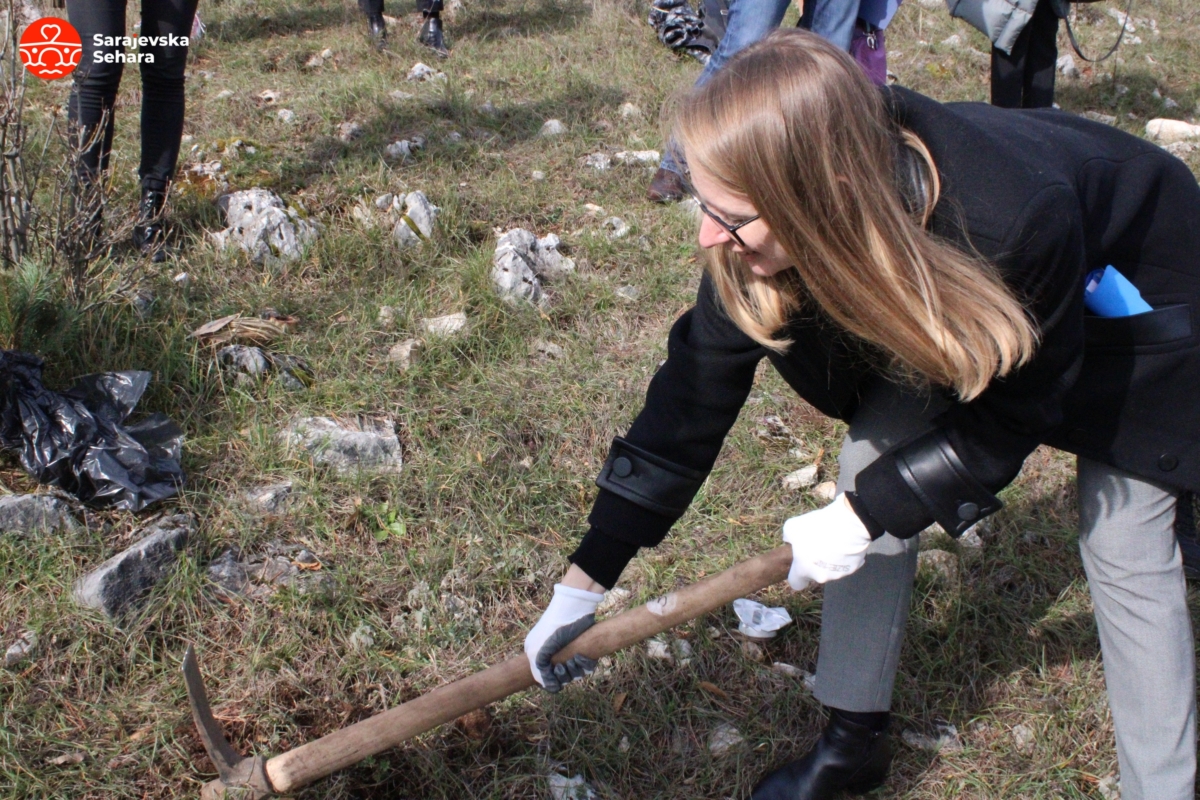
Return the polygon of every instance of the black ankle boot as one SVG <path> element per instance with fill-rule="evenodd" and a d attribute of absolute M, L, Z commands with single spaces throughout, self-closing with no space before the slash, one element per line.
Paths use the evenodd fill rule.
<path fill-rule="evenodd" d="M 439 16 L 434 14 L 426 16 L 418 37 L 418 41 L 436 52 L 438 56 L 445 57 L 449 55 L 449 51 L 445 45 L 442 24 Z"/>
<path fill-rule="evenodd" d="M 165 234 L 163 224 L 163 211 L 166 200 L 166 192 L 143 188 L 138 213 L 138 217 L 133 229 L 132 240 L 135 247 L 144 255 L 149 255 L 154 263 L 162 263 L 167 258 L 164 250 Z"/>
<path fill-rule="evenodd" d="M 386 43 L 387 37 L 387 30 L 386 23 L 382 14 L 373 14 L 368 16 L 368 32 L 370 37 L 378 47 L 382 47 Z"/>
<path fill-rule="evenodd" d="M 807 755 L 770 773 L 753 791 L 752 800 L 830 800 L 843 791 L 862 794 L 879 787 L 886 779 L 892 756 L 885 725 L 879 730 L 853 722 L 841 715 L 837 709 L 831 709 L 830 719 L 821 738 Z"/>

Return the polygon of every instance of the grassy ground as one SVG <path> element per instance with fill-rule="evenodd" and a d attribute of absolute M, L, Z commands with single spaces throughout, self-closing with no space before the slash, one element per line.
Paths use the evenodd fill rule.
<path fill-rule="evenodd" d="M 156 374 L 142 409 L 166 411 L 186 428 L 187 490 L 174 506 L 194 511 L 202 524 L 178 570 L 121 629 L 71 604 L 71 581 L 125 546 L 135 518 L 92 514 L 86 532 L 36 542 L 0 537 L 0 631 L 3 645 L 31 627 L 42 641 L 35 659 L 0 674 L 0 798 L 160 798 L 192 796 L 215 775 L 193 730 L 177 665 L 188 643 L 197 645 L 218 717 L 240 751 L 277 754 L 515 653 L 583 529 L 606 446 L 635 416 L 673 319 L 689 305 L 699 276 L 688 213 L 642 200 L 649 173 L 632 166 L 599 173 L 578 164 L 590 152 L 662 147 L 657 110 L 672 91 L 692 82 L 700 67 L 661 48 L 644 22 L 645 6 L 632 0 L 468 1 L 448 25 L 454 50 L 443 85 L 406 84 L 409 66 L 432 58 L 414 43 L 417 19 L 406 14 L 383 54 L 367 46 L 362 19 L 350 1 L 223 0 L 201 7 L 210 32 L 192 56 L 184 163 L 221 159 L 233 189 L 262 185 L 301 205 L 327 229 L 301 262 L 264 268 L 213 250 L 204 233 L 221 227 L 211 185 L 180 182 L 174 198 L 172 260 L 145 275 L 155 300 L 148 315 L 115 300 L 39 328 L 22 343 L 47 358 L 52 386 L 90 370 L 143 368 Z M 1096 636 L 1076 547 L 1071 462 L 1060 454 L 1038 451 L 1009 491 L 979 557 L 963 559 L 960 584 L 920 575 L 896 692 L 897 729 L 957 725 L 964 748 L 938 755 L 901 746 L 884 798 L 1093 798 L 1116 763 Z M 756 661 L 742 653 L 731 611 L 698 620 L 679 632 L 695 650 L 689 666 L 648 659 L 641 650 L 620 654 L 593 680 L 553 697 L 530 692 L 497 705 L 488 724 L 445 728 L 315 784 L 301 798 L 547 798 L 546 772 L 582 773 L 603 798 L 743 797 L 766 768 L 804 752 L 823 722 L 802 682 L 771 670 L 773 660 L 812 669 L 822 596 L 771 589 L 762 599 L 789 607 L 797 622 Z M 633 563 L 622 580 L 637 603 L 775 545 L 780 520 L 819 501 L 781 489 L 780 477 L 808 462 L 756 434 L 764 415 L 779 415 L 813 455 L 825 447 L 821 479 L 834 479 L 841 429 L 798 401 L 777 376 L 765 370 L 705 489 L 666 543 Z M 1144 0 L 1133 14 L 1158 22 L 1111 62 L 1059 87 L 1064 109 L 1105 113 L 1134 133 L 1163 110 L 1154 90 L 1180 104 L 1166 116 L 1193 117 L 1200 99 L 1199 10 L 1184 0 Z M 909 0 L 887 35 L 899 81 L 941 99 L 986 99 L 988 63 L 984 38 L 935 7 Z M 270 306 L 303 320 L 277 348 L 309 359 L 318 382 L 302 393 L 271 382 L 245 389 L 221 378 L 208 350 L 184 337 L 203 321 Z M 294 415 L 392 415 L 406 451 L 403 474 L 377 478 L 339 477 L 279 448 L 273 436 Z M 205 574 L 209 561 L 231 545 L 260 554 L 273 542 L 306 545 L 337 580 L 331 597 L 283 590 L 264 600 L 221 600 Z M 494 296 L 488 279 L 495 227 L 559 233 L 581 269 L 554 285 L 545 311 L 511 309 Z M 349 213 L 358 199 L 419 188 L 444 210 L 433 243 L 399 252 L 384 231 L 362 232 Z M 129 74 L 118 106 L 112 220 L 133 213 L 139 85 Z M 405 373 L 384 362 L 390 345 L 417 334 L 420 318 L 460 311 L 472 320 L 464 338 L 429 342 L 423 361 Z M 288 514 L 265 519 L 245 514 L 230 498 L 247 485 L 290 478 L 304 497 Z M 1089 9 L 1080 36 L 1093 52 L 1117 33 L 1106 4 Z M 736 725 L 747 742 L 722 758 L 710 756 L 707 737 L 722 722 Z M 37 125 L 65 103 L 66 85 L 31 86 Z M 383 147 L 417 133 L 429 141 L 411 165 L 385 161 Z M 598 204 L 631 224 L 630 236 L 610 242 L 584 204 Z M 0 477 L 14 491 L 33 488 L 10 459 Z M 359 652 L 347 642 L 361 624 L 373 629 L 375 646 Z M 562 119 L 569 133 L 550 140 L 536 136 L 546 118 Z M 336 138 L 341 122 L 358 121 L 366 135 L 345 144 Z M 1032 749 L 1018 750 L 1011 733 L 1020 724 L 1037 733 Z M 539 339 L 562 346 L 562 358 L 543 358 L 530 348 Z M 381 304 L 398 308 L 394 328 L 376 322 Z M 257 152 L 221 155 L 236 138 Z M 629 101 L 646 113 L 627 119 L 617 109 Z M 317 68 L 306 64 L 328 47 L 334 55 Z M 932 537 L 927 546 L 957 551 L 953 541 Z M 405 526 L 380 534 L 394 511 Z M 187 289 L 171 281 L 182 270 L 193 278 Z M 78 751 L 83 763 L 52 763 Z"/>

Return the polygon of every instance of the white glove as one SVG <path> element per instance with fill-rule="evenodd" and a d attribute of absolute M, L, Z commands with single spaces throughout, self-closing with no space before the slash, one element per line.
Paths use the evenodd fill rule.
<path fill-rule="evenodd" d="M 552 693 L 558 692 L 565 684 L 590 674 L 595 668 L 597 662 L 579 653 L 561 664 L 551 664 L 551 658 L 560 650 L 595 623 L 595 610 L 606 595 L 566 586 L 560 583 L 555 585 L 553 598 L 539 620 L 526 637 L 524 647 L 535 682 Z"/>
<path fill-rule="evenodd" d="M 866 551 L 872 540 L 870 534 L 853 510 L 842 492 L 827 506 L 787 520 L 783 526 L 783 540 L 793 546 L 793 558 L 787 581 L 794 591 L 804 590 L 811 582 L 822 583 L 844 577 L 854 572 L 864 564 Z"/>

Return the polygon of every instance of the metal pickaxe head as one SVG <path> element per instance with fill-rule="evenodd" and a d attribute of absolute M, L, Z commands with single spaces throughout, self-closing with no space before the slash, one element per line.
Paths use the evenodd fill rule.
<path fill-rule="evenodd" d="M 260 757 L 243 757 L 228 742 L 212 713 L 193 648 L 190 644 L 181 663 L 194 721 L 207 752 L 219 774 L 219 779 L 206 784 L 201 793 L 202 800 L 259 800 L 275 795 L 266 773 L 264 760 Z"/>

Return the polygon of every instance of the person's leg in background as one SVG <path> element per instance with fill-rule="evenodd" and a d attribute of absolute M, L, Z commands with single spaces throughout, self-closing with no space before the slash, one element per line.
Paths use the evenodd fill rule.
<path fill-rule="evenodd" d="M 1058 53 L 1057 42 L 1059 19 L 1050 0 L 1041 0 L 1036 7 L 1034 14 L 1027 26 L 1029 37 L 1024 66 L 1022 108 L 1048 108 L 1053 106 Z"/>
<path fill-rule="evenodd" d="M 882 782 L 890 765 L 890 746 L 886 735 L 893 688 L 906 624 L 919 547 L 919 538 L 898 539 L 887 534 L 871 544 L 864 566 L 851 575 L 824 585 L 821 632 L 814 695 L 831 713 L 823 738 L 803 757 L 769 774 L 755 790 L 751 800 L 826 800 L 846 789 L 866 791 Z M 865 392 L 863 403 L 853 417 L 839 457 L 838 493 L 855 489 L 855 476 L 884 452 L 928 429 L 932 418 L 945 409 L 945 400 L 903 392 L 896 385 L 880 380 Z"/>
<path fill-rule="evenodd" d="M 444 36 L 440 14 L 443 10 L 443 0 L 417 0 L 417 6 L 423 17 L 423 23 L 417 41 L 436 52 L 441 57 L 449 56 L 449 50 L 445 47 Z"/>
<path fill-rule="evenodd" d="M 386 23 L 383 17 L 383 11 L 384 5 L 383 0 L 358 0 L 359 9 L 367 16 L 369 37 L 375 41 L 378 46 L 382 46 L 386 41 L 387 37 Z"/>
<path fill-rule="evenodd" d="M 849 51 L 859 10 L 859 0 L 807 0 L 798 26 L 809 29 L 844 50 Z"/>
<path fill-rule="evenodd" d="M 763 38 L 780 24 L 792 0 L 730 0 L 726 22 L 726 31 L 717 48 L 697 79 L 695 86 L 701 86 L 736 53 Z M 669 203 L 682 199 L 684 195 L 682 176 L 686 169 L 681 156 L 676 150 L 673 142 L 668 142 L 658 169 L 653 177 L 646 197 L 653 202 Z"/>
<path fill-rule="evenodd" d="M 162 213 L 177 165 L 185 113 L 185 75 L 188 47 L 160 45 L 147 50 L 155 55 L 153 61 L 140 64 L 142 83 L 141 141 L 141 161 L 139 171 L 141 190 L 138 218 L 133 234 L 134 243 L 142 252 L 151 254 L 156 261 L 164 260 Z M 141 34 L 147 36 L 164 38 L 190 36 L 198 0 L 143 0 Z"/>
<path fill-rule="evenodd" d="M 83 248 L 87 251 L 99 235 L 103 203 L 101 175 L 107 170 L 113 137 L 115 102 L 123 71 L 123 63 L 96 62 L 95 52 L 117 52 L 121 47 L 94 47 L 94 35 L 121 36 L 125 31 L 125 0 L 67 0 L 68 20 L 79 32 L 84 46 L 80 63 L 74 74 L 68 105 L 69 140 L 77 158 L 73 171 L 73 197 L 75 221 L 81 226 L 80 238 L 89 241 Z"/>
<path fill-rule="evenodd" d="M 1196 771 L 1196 714 L 1194 642 L 1180 551 L 1175 538 L 1176 494 L 1173 490 L 1081 456 L 1078 460 L 1078 489 L 1080 508 L 1080 548 L 1092 598 L 1102 652 L 1105 679 L 1115 729 L 1122 800 L 1193 800 Z"/>

